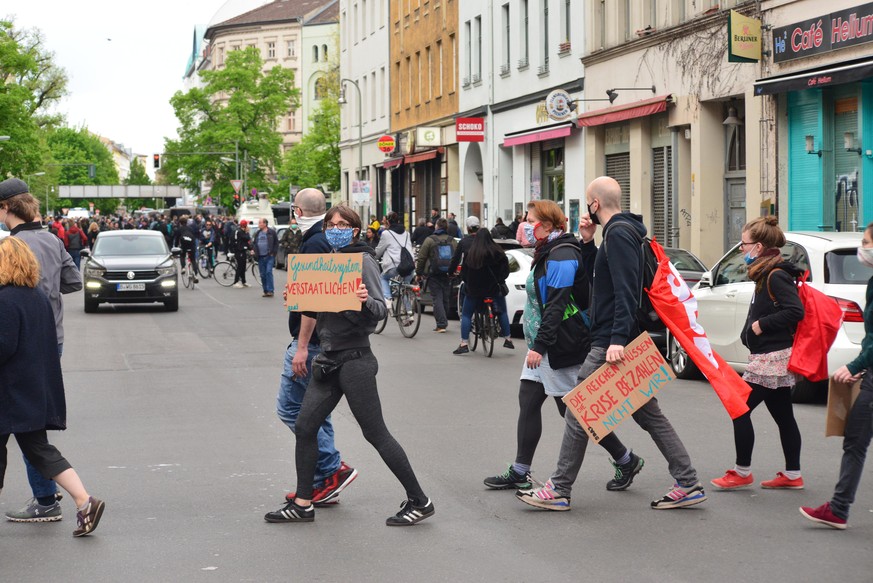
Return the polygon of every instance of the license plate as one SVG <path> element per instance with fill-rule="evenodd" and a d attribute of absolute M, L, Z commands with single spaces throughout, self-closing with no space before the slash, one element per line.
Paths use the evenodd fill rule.
<path fill-rule="evenodd" d="M 145 283 L 118 283 L 117 286 L 117 291 L 145 291 Z"/>

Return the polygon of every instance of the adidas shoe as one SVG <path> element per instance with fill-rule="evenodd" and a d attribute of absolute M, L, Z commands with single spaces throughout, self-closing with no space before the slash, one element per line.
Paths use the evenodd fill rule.
<path fill-rule="evenodd" d="M 707 498 L 702 486 L 699 482 L 686 488 L 676 484 L 661 498 L 651 502 L 652 509 L 667 509 L 687 507 L 704 502 Z"/>
<path fill-rule="evenodd" d="M 487 487 L 496 490 L 511 489 L 511 488 L 523 490 L 529 489 L 532 486 L 528 475 L 523 475 L 516 472 L 510 464 L 507 470 L 503 473 L 499 475 L 485 478 L 484 483 Z"/>
<path fill-rule="evenodd" d="M 268 512 L 264 517 L 265 521 L 272 523 L 299 522 L 314 522 L 314 506 L 311 504 L 307 507 L 298 506 L 294 500 L 290 500 L 283 508 L 272 512 Z"/>
<path fill-rule="evenodd" d="M 541 484 L 540 487 L 524 490 L 518 490 L 516 493 L 516 498 L 527 504 L 538 508 L 555 511 L 567 511 L 571 510 L 569 497 L 562 496 L 555 492 L 551 478 L 545 484 Z"/>
<path fill-rule="evenodd" d="M 406 499 L 401 505 L 400 510 L 396 515 L 389 517 L 386 521 L 386 525 L 391 526 L 411 526 L 431 516 L 436 512 L 433 504 L 429 498 L 425 505 L 420 507 L 414 505 L 412 500 Z"/>
<path fill-rule="evenodd" d="M 606 488 L 611 491 L 621 491 L 626 489 L 631 485 L 635 475 L 639 473 L 645 464 L 644 459 L 632 452 L 630 461 L 626 464 L 621 465 L 616 463 L 612 460 L 609 461 L 615 469 L 614 478 L 607 483 Z"/>

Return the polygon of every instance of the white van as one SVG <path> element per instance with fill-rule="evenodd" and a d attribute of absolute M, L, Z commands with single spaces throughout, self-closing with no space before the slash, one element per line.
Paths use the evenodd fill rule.
<path fill-rule="evenodd" d="M 84 218 L 88 219 L 91 218 L 91 212 L 87 209 L 79 207 L 70 209 L 67 213 L 66 218 L 71 219 L 79 219 Z"/>
<path fill-rule="evenodd" d="M 236 216 L 237 222 L 245 220 L 251 225 L 253 229 L 257 228 L 259 220 L 262 218 L 266 219 L 268 226 L 274 228 L 276 225 L 270 201 L 265 198 L 260 198 L 256 200 L 245 201 L 237 211 Z"/>

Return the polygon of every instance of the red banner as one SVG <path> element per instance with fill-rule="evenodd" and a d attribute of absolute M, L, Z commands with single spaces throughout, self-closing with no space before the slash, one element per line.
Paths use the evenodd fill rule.
<path fill-rule="evenodd" d="M 691 291 L 669 260 L 659 244 L 653 240 L 652 246 L 660 264 L 653 280 L 651 289 L 646 290 L 654 308 L 673 336 L 710 383 L 732 419 L 739 417 L 749 410 L 746 404 L 751 388 L 718 354 L 713 351 L 703 328 L 697 321 L 697 303 Z"/>

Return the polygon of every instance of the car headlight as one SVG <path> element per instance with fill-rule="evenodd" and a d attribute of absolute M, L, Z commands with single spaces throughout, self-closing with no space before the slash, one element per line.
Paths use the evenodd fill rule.
<path fill-rule="evenodd" d="M 158 267 L 156 272 L 160 275 L 173 275 L 176 273 L 176 269 L 175 265 L 168 265 L 170 266 Z"/>
<path fill-rule="evenodd" d="M 106 270 L 104 268 L 96 266 L 87 265 L 84 270 L 84 275 L 87 277 L 98 277 L 102 278 L 105 274 Z"/>

